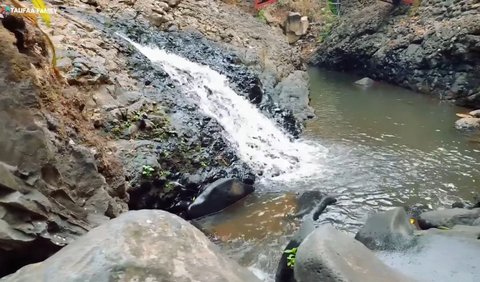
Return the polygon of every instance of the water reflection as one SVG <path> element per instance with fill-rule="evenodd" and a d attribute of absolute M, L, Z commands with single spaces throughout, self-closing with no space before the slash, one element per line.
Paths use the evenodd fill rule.
<path fill-rule="evenodd" d="M 480 146 L 478 136 L 460 133 L 454 129 L 455 113 L 468 111 L 430 97 L 414 93 L 400 88 L 378 83 L 370 88 L 359 87 L 353 83 L 357 77 L 331 72 L 312 70 L 311 75 L 312 106 L 316 109 L 317 118 L 308 123 L 304 138 L 328 148 L 328 156 L 320 159 L 322 171 L 311 171 L 304 174 L 313 176 L 290 181 L 262 182 L 257 184 L 256 195 L 209 219 L 200 222 L 206 232 L 212 235 L 229 255 L 246 266 L 253 266 L 270 274 L 265 280 L 271 279 L 284 246 L 299 223 L 286 216 L 294 211 L 296 206 L 295 194 L 314 190 L 337 196 L 337 204 L 327 208 L 319 221 L 332 223 L 338 228 L 354 233 L 365 221 L 369 213 L 387 209 L 394 206 L 407 206 L 419 203 L 428 205 L 434 208 L 451 205 L 454 201 L 471 201 L 474 195 L 480 193 L 478 186 L 480 174 Z"/>

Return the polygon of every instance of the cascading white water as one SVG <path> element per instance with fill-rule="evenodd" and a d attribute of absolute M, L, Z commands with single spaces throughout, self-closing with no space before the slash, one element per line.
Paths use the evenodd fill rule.
<path fill-rule="evenodd" d="M 235 93 L 230 87 L 226 77 L 206 66 L 197 64 L 177 55 L 169 53 L 156 47 L 143 46 L 123 37 L 128 41 L 153 63 L 161 66 L 189 98 L 193 99 L 200 110 L 217 121 L 224 128 L 224 135 L 236 150 L 239 157 L 257 172 L 268 178 L 289 178 L 310 175 L 320 170 L 318 164 L 326 149 L 318 145 L 311 145 L 301 141 L 293 141 L 271 120 L 265 116 L 245 98 Z"/>

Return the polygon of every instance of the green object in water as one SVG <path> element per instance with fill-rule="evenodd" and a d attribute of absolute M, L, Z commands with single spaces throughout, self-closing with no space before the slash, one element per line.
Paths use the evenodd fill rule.
<path fill-rule="evenodd" d="M 298 248 L 293 248 L 291 249 L 285 250 L 284 253 L 288 254 L 287 259 L 287 266 L 291 268 L 293 268 L 295 264 L 297 249 Z"/>

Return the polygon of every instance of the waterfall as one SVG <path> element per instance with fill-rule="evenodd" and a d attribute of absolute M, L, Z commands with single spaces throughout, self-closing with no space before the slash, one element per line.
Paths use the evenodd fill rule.
<path fill-rule="evenodd" d="M 324 154 L 326 149 L 318 145 L 313 145 L 299 140 L 293 141 L 271 120 L 245 98 L 237 94 L 229 86 L 227 77 L 206 66 L 195 63 L 177 55 L 167 52 L 156 47 L 143 46 L 123 37 L 128 41 L 154 64 L 158 65 L 168 74 L 187 97 L 193 100 L 199 110 L 208 116 L 215 119 L 224 129 L 224 136 L 235 149 L 239 157 L 258 173 L 267 178 L 277 178 L 312 175 L 312 173 L 319 170 L 318 166 L 319 160 Z"/>

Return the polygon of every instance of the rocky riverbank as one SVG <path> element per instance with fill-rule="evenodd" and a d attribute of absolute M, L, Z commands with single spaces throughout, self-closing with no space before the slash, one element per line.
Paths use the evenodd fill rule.
<path fill-rule="evenodd" d="M 452 209 L 434 210 L 412 209 L 411 213 L 407 213 L 404 208 L 399 207 L 383 212 L 371 214 L 354 238 L 336 229 L 327 223 L 316 227 L 315 213 L 309 214 L 286 248 L 277 270 L 276 282 L 341 281 L 435 281 L 443 279 L 447 281 L 473 281 L 476 274 L 476 253 L 480 248 L 480 208 L 476 205 L 464 208 L 462 203 L 456 203 Z M 437 262 L 433 262 L 432 254 L 439 256 Z M 442 264 L 442 270 L 436 269 Z"/>
<path fill-rule="evenodd" d="M 453 1 L 425 0 L 416 2 L 413 6 L 403 6 L 395 7 L 388 3 L 377 1 L 354 1 L 346 5 L 342 11 L 343 15 L 338 19 L 331 33 L 318 48 L 310 60 L 313 65 L 339 70 L 354 72 L 375 79 L 382 80 L 421 92 L 430 94 L 443 99 L 455 101 L 459 105 L 476 108 L 480 107 L 480 35 L 480 3 L 476 1 L 458 0 Z"/>
<path fill-rule="evenodd" d="M 25 264 L 41 261 L 94 227 L 130 209 L 163 209 L 185 216 L 188 206 L 208 184 L 222 178 L 233 177 L 248 185 L 255 183 L 256 173 L 241 160 L 224 135 L 220 124 L 199 110 L 195 104 L 182 95 L 182 91 L 164 71 L 158 68 L 120 37 L 120 33 L 139 43 L 157 46 L 209 67 L 228 77 L 232 88 L 245 97 L 294 136 L 301 132 L 303 120 L 313 115 L 308 107 L 308 79 L 304 74 L 297 50 L 289 45 L 284 36 L 250 15 L 218 1 L 92 1 L 62 0 L 50 1 L 49 5 L 58 9 L 58 14 L 53 16 L 51 28 L 43 27 L 56 49 L 58 78 L 51 66 L 45 36 L 31 23 L 18 18 L 0 28 L 2 45 L 0 79 L 7 87 L 0 88 L 0 136 L 0 234 L 0 275 L 9 274 Z M 24 40 L 17 44 L 19 34 Z"/>

